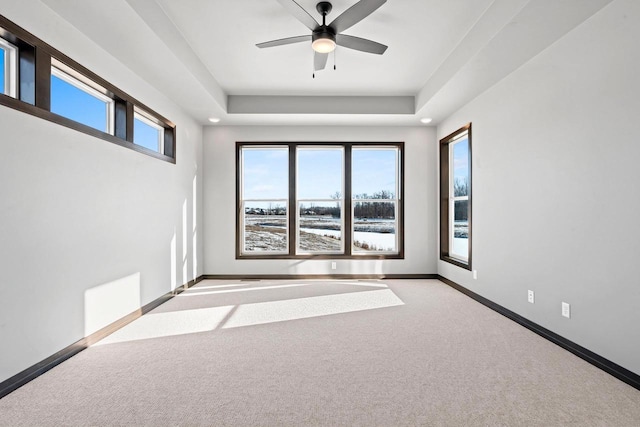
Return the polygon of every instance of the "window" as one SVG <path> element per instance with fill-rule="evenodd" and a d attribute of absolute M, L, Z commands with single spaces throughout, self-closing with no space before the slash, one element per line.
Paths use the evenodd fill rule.
<path fill-rule="evenodd" d="M 339 258 L 403 258 L 401 224 L 402 217 L 401 186 L 402 143 L 295 143 L 271 145 L 237 142 L 238 203 L 237 258 L 305 258 L 316 257 Z"/>
<path fill-rule="evenodd" d="M 176 129 L 173 123 L 30 33 L 0 15 L 0 95 L 0 105 L 8 107 L 145 154 L 175 164 Z"/>
<path fill-rule="evenodd" d="M 398 149 L 389 147 L 373 148 L 354 147 L 352 153 L 352 178 L 353 236 L 353 249 L 355 253 L 370 252 L 384 252 L 393 253 L 397 251 L 398 245 L 397 238 L 398 176 Z"/>
<path fill-rule="evenodd" d="M 52 112 L 106 133 L 113 134 L 114 124 L 114 100 L 107 95 L 107 91 L 75 72 L 58 61 L 53 60 L 51 70 L 51 87 L 50 108 Z"/>
<path fill-rule="evenodd" d="M 298 254 L 311 253 L 343 253 L 343 207 L 344 151 L 343 147 L 307 147 L 297 147 L 297 205 L 298 221 L 297 232 Z"/>
<path fill-rule="evenodd" d="M 2 38 L 0 38 L 0 93 L 16 98 L 17 94 L 17 47 Z"/>
<path fill-rule="evenodd" d="M 271 147 L 249 147 L 242 148 L 241 157 L 241 204 L 240 208 L 241 216 L 241 254 L 263 253 L 272 254 L 287 254 L 289 249 L 288 229 L 289 205 L 289 185 L 288 181 L 289 161 L 289 152 L 288 147 L 277 146 Z"/>
<path fill-rule="evenodd" d="M 164 149 L 164 128 L 158 124 L 148 115 L 138 111 L 134 111 L 134 143 L 162 154 Z"/>
<path fill-rule="evenodd" d="M 471 123 L 440 141 L 441 146 L 440 150 L 441 206 L 441 237 L 441 259 L 471 270 L 471 264 L 471 128 Z"/>

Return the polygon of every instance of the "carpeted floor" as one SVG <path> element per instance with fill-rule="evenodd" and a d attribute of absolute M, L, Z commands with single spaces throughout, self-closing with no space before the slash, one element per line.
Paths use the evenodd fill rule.
<path fill-rule="evenodd" d="M 11 394 L 0 400 L 0 426 L 70 425 L 149 425 L 282 426 L 333 425 L 390 426 L 410 425 L 465 426 L 640 426 L 640 392 L 438 281 L 434 280 L 388 280 L 380 281 L 204 281 Z"/>

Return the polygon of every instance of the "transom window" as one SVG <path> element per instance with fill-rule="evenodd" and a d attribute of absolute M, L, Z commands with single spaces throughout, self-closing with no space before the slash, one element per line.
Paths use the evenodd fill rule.
<path fill-rule="evenodd" d="M 16 98 L 17 94 L 17 47 L 6 40 L 0 37 L 0 93 Z"/>
<path fill-rule="evenodd" d="M 114 102 L 105 89 L 95 84 L 58 61 L 52 60 L 51 77 L 51 111 L 55 113 L 99 130 L 106 133 L 113 134 L 114 124 Z"/>
<path fill-rule="evenodd" d="M 0 104 L 118 145 L 172 163 L 176 163 L 176 129 L 174 124 L 110 83 L 4 17 L 0 14 Z"/>
<path fill-rule="evenodd" d="M 402 217 L 401 181 L 402 143 L 307 143 L 271 144 L 237 143 L 238 170 L 238 246 L 237 254 L 239 258 L 350 257 L 403 258 L 402 237 L 399 231 Z"/>
<path fill-rule="evenodd" d="M 471 132 L 471 123 L 445 138 L 441 142 L 441 259 L 471 270 Z"/>
<path fill-rule="evenodd" d="M 147 114 L 137 109 L 134 113 L 134 143 L 164 155 L 164 128 L 157 123 Z"/>

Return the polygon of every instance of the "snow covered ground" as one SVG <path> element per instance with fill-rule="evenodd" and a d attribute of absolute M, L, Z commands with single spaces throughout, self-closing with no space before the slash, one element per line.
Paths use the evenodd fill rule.
<path fill-rule="evenodd" d="M 270 251 L 287 251 L 286 234 L 286 217 L 282 215 L 245 215 L 245 251 L 249 252 Z M 323 252 L 340 251 L 342 246 L 341 220 L 337 218 L 317 216 L 306 216 L 301 219 L 301 226 L 299 240 L 301 250 L 311 252 Z M 386 219 L 356 219 L 354 226 L 354 233 L 353 240 L 357 251 L 396 251 L 395 221 Z"/>

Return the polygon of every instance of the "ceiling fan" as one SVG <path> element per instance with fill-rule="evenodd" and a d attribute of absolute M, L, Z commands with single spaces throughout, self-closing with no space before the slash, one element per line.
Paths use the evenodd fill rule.
<path fill-rule="evenodd" d="M 361 0 L 348 9 L 327 25 L 326 17 L 332 9 L 332 4 L 327 1 L 322 1 L 316 4 L 317 11 L 322 15 L 322 24 L 320 24 L 303 8 L 294 0 L 278 0 L 289 12 L 311 30 L 311 34 L 269 41 L 257 44 L 258 49 L 311 41 L 314 52 L 314 72 L 325 68 L 329 53 L 333 51 L 337 45 L 360 51 L 382 55 L 388 47 L 370 40 L 343 34 L 341 33 L 362 20 L 384 4 L 387 0 Z"/>

